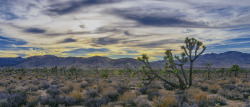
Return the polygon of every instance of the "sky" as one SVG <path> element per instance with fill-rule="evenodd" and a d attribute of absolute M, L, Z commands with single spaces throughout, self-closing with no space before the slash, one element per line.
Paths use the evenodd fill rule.
<path fill-rule="evenodd" d="M 184 39 L 187 37 L 193 37 L 203 42 L 207 47 L 205 53 L 220 53 L 228 51 L 238 51 L 246 53 L 250 53 L 250 0 L 0 0 L 0 57 L 26 57 L 40 55 L 54 55 L 62 57 L 79 57 L 106 56 L 112 58 L 126 58 L 124 57 L 134 58 L 139 56 L 144 53 L 148 54 L 152 60 L 157 60 L 162 59 L 165 49 L 172 49 L 174 54 L 178 54 L 182 52 L 180 46 L 184 45 Z"/>

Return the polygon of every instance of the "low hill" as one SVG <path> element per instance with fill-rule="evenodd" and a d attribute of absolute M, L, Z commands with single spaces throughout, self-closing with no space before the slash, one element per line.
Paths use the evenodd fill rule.
<path fill-rule="evenodd" d="M 88 68 L 98 66 L 102 68 L 124 68 L 128 67 L 133 68 L 139 68 L 142 64 L 142 63 L 132 58 L 127 58 L 113 59 L 106 57 L 96 56 L 87 58 L 77 57 L 59 57 L 51 55 L 46 55 L 44 56 L 34 56 L 26 58 L 0 58 L 0 65 L 1 67 L 6 66 L 10 66 L 20 68 L 50 67 L 57 66 L 61 67 L 63 66 L 67 66 L 69 67 L 74 66 L 82 68 Z M 195 68 L 204 68 L 205 63 L 213 63 L 212 68 L 217 68 L 224 67 L 228 68 L 235 64 L 237 64 L 242 68 L 250 68 L 250 54 L 247 53 L 243 53 L 235 51 L 228 51 L 230 52 L 220 53 L 219 54 L 213 53 L 201 55 L 195 62 L 194 65 Z M 155 68 L 160 68 L 164 67 L 164 62 L 165 61 L 162 60 L 158 61 L 151 62 L 151 65 Z M 186 65 L 185 63 L 185 68 L 188 68 L 189 64 L 188 61 Z"/>

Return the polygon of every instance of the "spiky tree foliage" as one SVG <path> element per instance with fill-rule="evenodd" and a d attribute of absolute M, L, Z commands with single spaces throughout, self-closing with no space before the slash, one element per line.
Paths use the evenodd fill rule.
<path fill-rule="evenodd" d="M 4 71 L 10 74 L 11 76 L 11 74 L 14 70 L 14 68 L 10 68 L 8 65 L 5 69 L 4 67 Z"/>
<path fill-rule="evenodd" d="M 188 38 L 188 36 L 185 40 L 185 45 L 181 47 L 184 51 L 187 56 L 188 56 L 190 64 L 189 83 L 190 87 L 192 84 L 192 78 L 193 64 L 196 59 L 205 51 L 206 47 L 202 42 L 197 40 L 198 39 L 192 38 Z M 193 56 L 195 57 L 192 57 Z"/>
<path fill-rule="evenodd" d="M 226 68 L 223 67 L 217 71 L 222 74 L 221 75 L 223 78 L 224 74 L 225 70 L 226 72 Z"/>
<path fill-rule="evenodd" d="M 57 77 L 57 73 L 58 69 L 56 65 L 55 67 L 52 67 L 50 71 L 52 72 L 50 73 L 55 73 Z"/>
<path fill-rule="evenodd" d="M 62 74 L 65 75 L 65 72 L 67 68 L 68 67 L 64 66 L 60 68 L 60 71 L 64 73 Z"/>
<path fill-rule="evenodd" d="M 206 69 L 206 72 L 209 79 L 210 77 L 211 69 L 212 63 L 207 63 L 204 68 Z"/>
<path fill-rule="evenodd" d="M 185 89 L 191 86 L 192 84 L 192 74 L 193 62 L 205 51 L 206 47 L 199 41 L 193 38 L 189 39 L 190 38 L 186 38 L 185 42 L 187 47 L 183 46 L 182 45 L 182 49 L 184 49 L 184 51 L 181 55 L 181 59 L 179 56 L 173 56 L 171 50 L 167 50 L 165 53 L 166 56 L 164 57 L 165 61 L 165 68 L 164 72 L 168 72 L 172 74 L 176 77 L 177 77 L 179 81 L 178 81 L 179 83 L 169 81 L 165 78 L 169 78 L 165 75 L 158 75 L 155 70 L 151 68 L 149 61 L 148 62 L 149 58 L 146 54 L 144 54 L 140 57 L 136 58 L 140 61 L 143 62 L 142 69 L 143 72 L 145 77 L 147 77 L 143 79 L 149 81 L 148 84 L 149 84 L 156 78 L 168 84 L 172 87 L 174 88 Z M 187 75 L 183 68 L 183 66 L 188 60 L 188 58 L 191 63 L 190 67 L 190 71 L 189 82 L 188 81 Z M 194 58 L 191 57 L 192 53 L 192 51 L 195 47 L 195 54 Z M 198 53 L 198 51 L 202 46 L 202 51 Z M 167 70 L 171 67 L 171 71 Z M 178 63 L 175 62 L 178 61 Z M 188 57 L 185 56 L 187 55 Z"/>
<path fill-rule="evenodd" d="M 240 67 L 237 65 L 233 65 L 230 69 L 230 71 L 235 73 L 235 77 L 237 77 L 237 72 L 241 71 L 240 70 Z"/>
<path fill-rule="evenodd" d="M 70 71 L 72 75 L 75 75 L 75 79 L 77 80 L 78 76 L 76 67 L 72 67 L 68 70 Z"/>
<path fill-rule="evenodd" d="M 240 69 L 241 72 L 245 73 L 245 78 L 247 78 L 249 70 L 245 69 Z"/>

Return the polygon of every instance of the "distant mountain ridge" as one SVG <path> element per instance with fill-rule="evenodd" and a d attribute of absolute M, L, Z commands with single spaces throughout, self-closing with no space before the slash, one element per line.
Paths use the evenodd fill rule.
<path fill-rule="evenodd" d="M 59 57 L 51 55 L 46 55 L 44 56 L 34 56 L 26 58 L 16 57 L 18 58 L 0 58 L 0 67 L 9 66 L 20 68 L 50 67 L 57 66 L 62 67 L 60 66 L 65 66 L 69 67 L 74 66 L 81 68 L 88 68 L 98 66 L 101 68 L 123 68 L 127 67 L 134 68 L 139 68 L 142 64 L 142 63 L 132 58 L 127 58 L 113 59 L 106 57 L 96 56 L 87 58 L 77 57 Z M 205 54 L 200 56 L 195 62 L 194 65 L 195 68 L 204 68 L 205 63 L 213 63 L 212 68 L 217 68 L 224 67 L 228 68 L 235 64 L 237 64 L 242 68 L 246 68 L 250 69 L 250 54 L 248 53 L 243 53 L 235 51 L 228 51 L 228 52 L 216 54 L 216 53 Z M 161 61 L 157 61 L 151 62 L 151 65 L 155 68 L 160 68 L 164 67 L 164 60 L 159 60 Z M 188 61 L 187 64 L 183 67 L 187 68 L 189 65 Z"/>

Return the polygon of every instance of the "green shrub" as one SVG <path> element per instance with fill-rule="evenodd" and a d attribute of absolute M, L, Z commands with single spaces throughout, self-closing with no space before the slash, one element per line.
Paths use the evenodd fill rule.
<path fill-rule="evenodd" d="M 108 78 L 108 73 L 102 73 L 101 77 L 106 78 L 104 79 Z"/>

